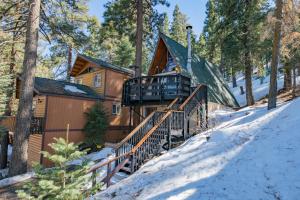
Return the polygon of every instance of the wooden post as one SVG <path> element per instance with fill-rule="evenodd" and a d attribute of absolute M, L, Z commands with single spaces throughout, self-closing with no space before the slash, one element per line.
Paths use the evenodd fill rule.
<path fill-rule="evenodd" d="M 131 155 L 131 173 L 133 173 L 135 169 L 134 167 L 135 165 L 135 159 L 134 155 L 135 154 Z"/>
<path fill-rule="evenodd" d="M 171 144 L 172 146 L 171 142 L 172 144 L 171 137 L 171 118 L 169 115 L 168 124 L 168 143 L 169 151 L 171 148 Z"/>
<path fill-rule="evenodd" d="M 188 132 L 187 128 L 188 130 L 187 123 L 187 118 L 185 110 L 184 113 L 184 119 L 182 120 L 184 120 L 183 124 L 184 122 L 183 135 L 184 141 L 187 137 L 186 138 Z"/>
<path fill-rule="evenodd" d="M 107 181 L 106 179 L 107 183 L 107 189 L 111 184 L 110 178 L 111 170 L 111 163 L 110 161 L 107 165 Z"/>
<path fill-rule="evenodd" d="M 95 169 L 92 173 L 92 187 L 95 187 L 96 185 L 96 171 Z"/>
<path fill-rule="evenodd" d="M 68 137 L 69 139 L 69 124 L 67 124 L 67 128 L 66 137 L 66 142 L 68 143 L 69 142 Z"/>

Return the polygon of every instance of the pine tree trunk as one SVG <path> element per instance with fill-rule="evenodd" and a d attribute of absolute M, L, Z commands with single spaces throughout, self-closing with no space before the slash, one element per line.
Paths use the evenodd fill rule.
<path fill-rule="evenodd" d="M 292 94 L 294 99 L 296 96 L 296 90 L 297 84 L 296 77 L 297 79 L 296 75 L 297 77 L 296 72 L 296 66 L 294 66 L 293 69 L 293 87 Z"/>
<path fill-rule="evenodd" d="M 276 19 L 274 34 L 273 45 L 272 54 L 271 71 L 270 80 L 270 84 L 268 102 L 268 108 L 269 110 L 275 108 L 276 108 L 277 87 L 277 69 L 279 61 L 279 53 L 280 43 L 282 19 L 282 15 L 283 1 L 281 0 L 276 0 L 276 9 L 275 13 Z"/>
<path fill-rule="evenodd" d="M 245 16 L 246 19 L 243 26 L 244 37 L 243 38 L 244 54 L 245 74 L 245 81 L 246 97 L 247 105 L 250 106 L 254 104 L 254 101 L 252 89 L 252 63 L 251 56 L 250 47 L 249 43 L 251 30 L 249 28 L 249 16 Z M 249 6 L 250 8 L 251 2 L 250 0 L 246 0 L 247 9 Z M 247 13 L 251 11 L 245 11 Z"/>
<path fill-rule="evenodd" d="M 137 21 L 136 38 L 136 54 L 135 59 L 136 71 L 135 76 L 137 77 L 141 76 L 142 69 L 141 71 L 142 65 L 142 51 L 143 33 L 143 0 L 137 0 Z"/>
<path fill-rule="evenodd" d="M 1 147 L 0 158 L 0 169 L 3 169 L 7 167 L 7 161 L 8 145 L 8 136 L 9 138 L 8 132 L 2 136 L 0 136 L 0 143 Z"/>
<path fill-rule="evenodd" d="M 20 97 L 18 111 L 16 121 L 16 130 L 14 135 L 14 139 L 12 157 L 11 164 L 9 170 L 9 176 L 12 176 L 24 173 L 27 171 L 27 162 L 28 154 L 27 156 L 29 134 L 32 112 L 33 91 L 34 85 L 34 77 L 36 66 L 37 53 L 38 39 L 38 35 L 40 16 L 40 0 L 30 0 L 29 5 L 29 15 L 27 21 L 27 29 L 26 34 L 25 49 L 23 65 L 22 80 L 20 93 Z"/>
<path fill-rule="evenodd" d="M 233 88 L 237 87 L 237 84 L 236 75 L 234 71 L 232 74 L 232 86 Z"/>
<path fill-rule="evenodd" d="M 292 76 L 291 71 L 289 67 L 286 67 L 284 70 L 284 90 L 289 91 L 287 90 L 291 90 L 292 86 Z"/>
<path fill-rule="evenodd" d="M 254 104 L 254 100 L 252 90 L 252 66 L 250 54 L 249 50 L 246 49 L 245 55 L 245 79 L 246 95 L 247 105 L 250 106 Z"/>
<path fill-rule="evenodd" d="M 67 77 L 66 79 L 69 83 L 70 81 L 70 77 L 72 76 L 70 76 L 72 65 L 72 47 L 73 46 L 69 45 L 68 50 L 68 60 L 67 73 Z"/>
<path fill-rule="evenodd" d="M 136 47 L 135 66 L 136 64 L 135 73 L 135 77 L 139 77 L 141 76 L 142 68 L 142 56 L 143 36 L 143 0 L 137 0 L 136 3 L 137 13 L 137 17 L 136 40 Z M 134 127 L 138 125 L 140 123 L 141 109 L 139 106 L 135 106 L 134 108 L 134 112 L 135 114 L 133 118 L 133 125 Z"/>

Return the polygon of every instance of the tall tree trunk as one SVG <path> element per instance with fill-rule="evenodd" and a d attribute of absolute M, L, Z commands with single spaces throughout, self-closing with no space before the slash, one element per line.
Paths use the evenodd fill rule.
<path fill-rule="evenodd" d="M 140 77 L 142 72 L 142 56 L 143 36 L 143 0 L 137 0 L 136 3 L 137 15 L 137 19 L 136 24 L 137 22 L 136 35 L 136 46 L 135 65 L 136 65 L 135 72 L 135 77 Z M 133 125 L 134 127 L 138 125 L 140 123 L 141 119 L 141 107 L 139 106 L 135 106 L 134 109 L 135 117 L 133 117 Z"/>
<path fill-rule="evenodd" d="M 292 78 L 291 69 L 288 67 L 287 66 L 284 70 L 284 90 L 285 90 L 287 91 L 292 89 Z"/>
<path fill-rule="evenodd" d="M 34 82 L 34 76 L 36 68 L 37 53 L 38 39 L 39 23 L 40 19 L 40 8 L 41 0 L 30 0 L 29 5 L 29 14 L 27 22 L 27 28 L 26 35 L 24 59 L 23 63 L 22 82 L 21 87 L 19 104 L 17 116 L 16 121 L 16 130 L 14 136 L 14 140 L 12 156 L 11 164 L 9 170 L 9 176 L 12 176 L 24 173 L 27 171 L 27 160 L 28 156 L 27 152 L 28 148 L 28 143 L 30 124 L 31 123 L 33 94 Z"/>
<path fill-rule="evenodd" d="M 136 54 L 135 58 L 136 72 L 135 76 L 137 77 L 141 76 L 142 68 L 142 49 L 143 43 L 142 45 L 143 39 L 143 0 L 137 0 L 137 20 L 136 37 Z"/>
<path fill-rule="evenodd" d="M 232 86 L 233 88 L 237 87 L 237 83 L 236 76 L 235 72 L 232 72 Z"/>
<path fill-rule="evenodd" d="M 245 81 L 246 93 L 246 97 L 247 105 L 250 106 L 254 104 L 254 101 L 252 89 L 252 62 L 251 58 L 250 45 L 249 46 L 250 40 L 250 34 L 251 30 L 249 28 L 250 19 L 249 14 L 250 11 L 246 10 L 245 13 L 246 13 L 245 20 L 243 27 L 244 36 L 243 38 L 244 54 L 245 74 Z M 246 9 L 250 9 L 251 1 L 252 0 L 246 0 L 246 2 L 245 2 L 247 6 Z"/>
<path fill-rule="evenodd" d="M 254 104 L 254 101 L 252 89 L 252 65 L 250 53 L 248 49 L 247 48 L 244 57 L 245 55 L 245 79 L 246 95 L 247 105 L 250 106 Z"/>
<path fill-rule="evenodd" d="M 0 158 L 0 169 L 3 169 L 7 167 L 7 160 L 8 144 L 8 138 L 9 136 L 7 131 L 6 133 L 1 136 L 0 134 L 0 143 L 1 147 Z"/>
<path fill-rule="evenodd" d="M 280 40 L 281 34 L 282 16 L 283 0 L 276 0 L 276 10 L 275 12 L 276 20 L 274 32 L 273 46 L 272 53 L 271 69 L 270 82 L 269 92 L 268 103 L 268 108 L 269 110 L 275 108 L 276 108 L 277 87 L 277 69 L 279 61 Z"/>
<path fill-rule="evenodd" d="M 69 83 L 70 81 L 70 76 L 71 78 L 70 74 L 72 66 L 72 47 L 70 44 L 68 47 L 68 60 L 67 73 L 67 77 L 66 79 Z"/>
<path fill-rule="evenodd" d="M 297 84 L 296 77 L 297 79 L 296 75 L 297 77 L 296 72 L 296 66 L 293 66 L 293 87 L 292 94 L 294 99 L 296 96 L 296 90 Z"/>

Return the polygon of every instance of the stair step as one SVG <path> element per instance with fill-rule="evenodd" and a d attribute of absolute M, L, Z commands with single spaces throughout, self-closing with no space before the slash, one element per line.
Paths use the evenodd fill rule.
<path fill-rule="evenodd" d="M 127 167 L 123 167 L 120 171 L 124 171 L 130 173 L 131 173 L 131 168 Z"/>
<path fill-rule="evenodd" d="M 116 173 L 113 177 L 114 180 L 118 180 L 119 181 L 124 179 L 128 177 L 129 175 L 125 173 L 121 172 L 117 172 L 119 173 Z"/>

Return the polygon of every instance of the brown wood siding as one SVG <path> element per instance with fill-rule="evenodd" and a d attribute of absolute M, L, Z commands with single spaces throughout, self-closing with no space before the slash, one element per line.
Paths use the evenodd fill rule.
<path fill-rule="evenodd" d="M 129 125 L 129 121 L 130 115 L 129 108 L 127 107 L 121 107 L 121 111 L 120 115 L 114 115 L 112 114 L 112 110 L 113 104 L 118 104 L 122 103 L 118 100 L 115 100 L 111 101 L 105 101 L 103 102 L 103 106 L 104 106 L 108 115 L 109 121 L 111 126 L 127 126 Z"/>
<path fill-rule="evenodd" d="M 108 70 L 106 71 L 106 75 L 105 92 L 105 96 L 110 97 L 117 98 L 121 100 L 122 98 L 123 83 L 128 79 L 130 78 L 130 76 L 110 70 Z"/>
<path fill-rule="evenodd" d="M 49 96 L 48 99 L 48 109 L 47 114 L 46 131 L 48 130 L 59 129 L 66 129 L 68 123 L 70 127 L 70 129 L 82 129 L 84 126 L 86 121 L 84 113 L 88 111 L 88 109 L 96 102 L 93 100 L 86 100 L 73 98 Z"/>
<path fill-rule="evenodd" d="M 153 75 L 162 72 L 165 67 L 167 63 L 167 52 L 168 52 L 167 48 L 162 39 L 160 39 L 158 43 L 158 44 L 153 60 L 148 72 L 149 75 Z"/>
<path fill-rule="evenodd" d="M 34 99 L 35 102 L 36 100 L 36 106 L 34 112 L 34 117 L 43 117 L 45 116 L 46 104 L 46 96 L 35 96 Z"/>
<path fill-rule="evenodd" d="M 8 131 L 13 132 L 15 132 L 16 118 L 15 116 L 10 116 L 6 117 L 0 120 L 0 125 L 6 127 Z"/>
<path fill-rule="evenodd" d="M 48 144 L 55 142 L 54 138 L 65 138 L 66 140 L 66 131 L 55 131 L 51 132 L 45 132 L 44 135 L 44 146 L 43 150 L 49 152 L 49 153 L 53 153 L 52 149 L 50 148 Z M 68 140 L 71 142 L 75 142 L 73 143 L 77 144 L 81 142 L 84 141 L 84 133 L 81 131 L 69 131 Z M 44 158 L 42 160 L 42 164 L 47 167 L 51 166 L 51 162 L 48 160 Z"/>
<path fill-rule="evenodd" d="M 33 163 L 37 162 L 38 163 L 40 162 L 42 146 L 42 135 L 38 134 L 33 134 L 35 135 L 30 135 L 29 139 L 28 150 L 28 165 L 31 167 Z"/>
<path fill-rule="evenodd" d="M 97 67 L 95 72 L 86 73 L 75 77 L 75 82 L 80 79 L 82 80 L 82 84 L 85 85 L 86 85 L 94 89 L 98 94 L 103 94 L 104 96 L 105 88 L 105 78 L 106 80 L 105 74 L 105 70 L 107 69 Z M 100 87 L 94 87 L 94 78 L 96 74 L 100 74 L 101 78 L 101 83 Z M 91 63 L 88 63 L 84 66 L 87 67 L 96 67 L 96 65 Z"/>

